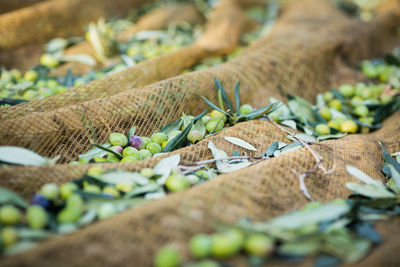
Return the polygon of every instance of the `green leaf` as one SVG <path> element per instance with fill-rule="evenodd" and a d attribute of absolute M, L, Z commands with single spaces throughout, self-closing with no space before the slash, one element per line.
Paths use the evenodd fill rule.
<path fill-rule="evenodd" d="M 2 187 L 0 187 L 0 203 L 1 205 L 10 204 L 18 206 L 22 208 L 28 208 L 28 205 L 20 196 L 13 192 L 9 190 Z"/>
<path fill-rule="evenodd" d="M 246 149 L 249 150 L 253 151 L 257 151 L 257 150 L 254 146 L 243 140 L 238 138 L 233 137 L 229 137 L 225 136 L 224 139 L 229 142 L 236 145 Z"/>
<path fill-rule="evenodd" d="M 7 164 L 23 165 L 28 166 L 40 166 L 45 165 L 48 163 L 47 159 L 34 152 L 24 148 L 11 146 L 0 146 L 0 162 L 3 162 Z"/>
<path fill-rule="evenodd" d="M 60 58 L 61 61 L 66 62 L 76 62 L 93 67 L 97 64 L 96 60 L 91 56 L 87 54 L 75 54 L 73 55 L 65 55 Z"/>
<path fill-rule="evenodd" d="M 212 108 L 219 111 L 220 112 L 228 116 L 230 116 L 230 114 L 229 114 L 225 111 L 216 106 L 211 102 L 204 97 L 202 95 L 203 100 Z"/>
<path fill-rule="evenodd" d="M 117 184 L 121 183 L 125 184 L 137 185 L 141 186 L 149 184 L 149 180 L 147 178 L 136 172 L 131 172 L 120 170 L 113 170 L 115 171 L 110 171 L 106 173 L 105 173 L 97 178 L 98 179 L 103 182 L 109 184 Z"/>
<path fill-rule="evenodd" d="M 394 113 L 398 110 L 400 109 L 400 95 L 398 95 L 394 97 L 392 101 L 379 107 L 379 108 L 375 110 L 375 112 L 373 116 L 374 120 L 373 124 L 376 124 L 381 122 Z"/>
<path fill-rule="evenodd" d="M 207 109 L 203 111 L 200 115 L 197 116 L 193 119 L 194 123 L 195 123 L 202 118 L 207 114 L 209 109 L 207 107 Z"/>
<path fill-rule="evenodd" d="M 19 254 L 26 251 L 31 249 L 36 246 L 37 243 L 32 241 L 21 241 L 19 242 L 13 246 L 10 247 L 4 250 L 4 255 L 12 256 L 13 255 Z"/>
<path fill-rule="evenodd" d="M 387 151 L 381 142 L 378 143 L 380 144 L 382 151 L 382 155 L 385 163 L 392 165 L 397 171 L 398 172 L 400 173 L 400 164 L 395 160 L 393 158 Z"/>
<path fill-rule="evenodd" d="M 278 150 L 279 146 L 279 142 L 276 141 L 274 142 L 269 146 L 267 150 L 263 155 L 264 156 L 271 157 L 275 154 L 273 153 Z"/>
<path fill-rule="evenodd" d="M 336 134 L 327 135 L 319 136 L 317 138 L 318 142 L 325 140 L 334 139 L 338 139 L 342 138 L 348 134 L 346 133 L 338 133 Z"/>
<path fill-rule="evenodd" d="M 284 120 L 279 123 L 282 125 L 287 126 L 291 128 L 296 130 L 297 129 L 296 124 L 297 123 L 293 120 Z"/>
<path fill-rule="evenodd" d="M 270 227 L 285 229 L 294 229 L 319 223 L 332 221 L 346 214 L 351 208 L 347 205 L 337 204 L 333 203 L 329 203 L 313 209 L 295 212 L 290 213 L 276 218 L 266 224 Z"/>
<path fill-rule="evenodd" d="M 394 181 L 396 186 L 399 191 L 400 189 L 400 174 L 392 165 L 388 165 L 388 166 L 390 170 L 390 172 L 392 176 L 393 181 Z"/>
<path fill-rule="evenodd" d="M 350 182 L 346 183 L 347 188 L 361 195 L 372 198 L 396 198 L 396 195 L 392 193 L 384 188 L 377 186 L 373 184 L 362 184 Z"/>
<path fill-rule="evenodd" d="M 225 161 L 221 161 L 218 159 L 224 159 L 228 157 L 227 153 L 224 151 L 217 148 L 216 147 L 212 141 L 209 141 L 208 143 L 208 147 L 211 151 L 213 155 L 213 158 L 217 160 L 216 163 L 216 164 L 218 171 L 220 171 L 222 170 L 230 167 L 230 164 Z"/>
<path fill-rule="evenodd" d="M 295 97 L 295 98 L 289 101 L 288 102 L 289 109 L 290 109 L 292 113 L 296 116 L 304 123 L 309 122 L 307 123 L 312 123 L 316 122 L 316 119 L 312 110 L 312 106 L 304 99 L 300 97 Z"/>
<path fill-rule="evenodd" d="M 81 217 L 78 222 L 78 225 L 81 226 L 87 225 L 91 223 L 96 220 L 97 214 L 96 210 L 89 208 Z"/>
<path fill-rule="evenodd" d="M 372 179 L 372 178 L 357 168 L 347 165 L 346 168 L 347 172 L 358 179 L 366 184 L 374 185 L 382 188 L 386 188 L 385 187 L 380 181 Z"/>
<path fill-rule="evenodd" d="M 234 92 L 235 96 L 236 112 L 236 114 L 239 114 L 240 104 L 240 81 L 238 81 L 235 86 Z"/>
<path fill-rule="evenodd" d="M 162 128 L 160 132 L 162 132 L 168 135 L 168 133 L 172 132 L 176 130 L 180 130 L 181 127 L 183 122 L 181 117 L 180 119 L 179 117 L 179 119 L 169 124 Z"/>
<path fill-rule="evenodd" d="M 220 110 L 225 110 L 225 108 L 223 102 L 221 90 L 218 90 L 218 99 L 219 107 L 222 109 Z"/>
<path fill-rule="evenodd" d="M 94 146 L 100 149 L 110 153 L 117 157 L 118 159 L 122 160 L 123 156 L 120 154 L 110 149 L 99 144 L 94 144 Z"/>
<path fill-rule="evenodd" d="M 158 184 L 164 184 L 166 179 L 170 174 L 172 170 L 177 168 L 180 162 L 181 158 L 179 154 L 175 154 L 175 155 L 170 156 L 159 161 L 153 169 L 156 175 L 161 175 L 161 176 L 157 181 Z"/>
<path fill-rule="evenodd" d="M 317 237 L 305 238 L 291 242 L 282 244 L 279 249 L 279 252 L 286 255 L 305 256 L 310 255 L 315 253 L 319 250 L 321 246 L 321 242 L 320 237 L 316 236 Z"/>
<path fill-rule="evenodd" d="M 279 105 L 279 103 L 273 103 L 271 104 L 266 106 L 262 108 L 256 110 L 244 116 L 247 121 L 250 120 L 257 119 L 263 116 L 276 110 Z"/>
<path fill-rule="evenodd" d="M 219 80 L 215 77 L 214 76 L 214 80 L 216 85 L 217 90 L 221 92 L 222 97 L 224 101 L 227 105 L 228 109 L 232 112 L 233 112 L 232 106 L 228 98 L 225 90 Z"/>
<path fill-rule="evenodd" d="M 184 146 L 187 142 L 187 136 L 189 133 L 193 124 L 193 120 L 180 134 L 175 137 L 166 145 L 162 151 L 163 152 L 170 152 L 178 149 Z"/>
<path fill-rule="evenodd" d="M 202 136 L 205 136 L 206 132 L 206 128 L 204 123 L 203 120 L 199 119 L 201 120 L 199 120 L 192 126 L 192 130 L 195 130 L 201 133 Z"/>
<path fill-rule="evenodd" d="M 137 126 L 134 126 L 130 128 L 128 135 L 128 140 L 130 140 L 130 136 L 131 137 L 135 135 L 136 127 Z"/>
<path fill-rule="evenodd" d="M 313 136 L 303 133 L 297 133 L 299 134 L 295 134 L 296 139 L 292 136 L 287 136 L 288 139 L 293 141 L 297 141 L 296 138 L 297 138 L 307 143 L 316 143 L 317 141 L 317 139 Z"/>
<path fill-rule="evenodd" d="M 141 195 L 158 191 L 161 189 L 160 185 L 152 183 L 145 186 L 140 186 L 142 187 L 135 188 L 131 191 L 124 195 L 125 200 L 126 199 Z"/>
<path fill-rule="evenodd" d="M 78 156 L 80 160 L 81 159 L 87 159 L 89 160 L 95 157 L 104 157 L 107 153 L 108 152 L 104 150 L 97 147 L 95 147 L 89 150 L 85 153 Z M 103 147 L 110 148 L 111 146 L 111 144 L 110 143 L 106 143 L 102 145 Z"/>
<path fill-rule="evenodd" d="M 238 163 L 232 164 L 227 164 L 230 165 L 224 168 L 222 168 L 218 171 L 221 173 L 227 173 L 234 172 L 247 167 L 251 165 L 252 163 L 247 160 L 243 160 L 243 161 Z"/>
<path fill-rule="evenodd" d="M 25 240 L 41 240 L 47 238 L 52 235 L 52 233 L 47 231 L 41 230 L 37 230 L 29 228 L 17 228 L 19 240 L 20 239 Z"/>

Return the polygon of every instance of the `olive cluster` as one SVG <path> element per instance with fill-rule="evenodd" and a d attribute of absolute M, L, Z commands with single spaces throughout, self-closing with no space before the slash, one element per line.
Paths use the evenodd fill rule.
<path fill-rule="evenodd" d="M 242 252 L 250 256 L 257 257 L 264 257 L 269 255 L 275 248 L 275 240 L 266 234 L 256 233 L 246 233 L 241 230 L 233 228 L 228 230 L 222 231 L 211 235 L 201 234 L 196 235 L 191 238 L 188 245 L 191 257 L 198 262 L 190 263 L 184 266 L 198 267 L 203 266 L 212 267 L 216 267 L 220 266 L 219 262 L 208 259 L 212 257 L 217 260 L 222 260 L 230 258 Z M 178 251 L 171 247 L 167 246 L 159 250 L 154 260 L 154 266 L 159 267 L 176 267 L 181 266 L 182 260 Z"/>
<path fill-rule="evenodd" d="M 122 182 L 113 184 L 105 183 L 95 183 L 96 179 L 100 180 L 104 172 L 102 168 L 96 166 L 89 169 L 87 175 L 90 179 L 80 179 L 70 182 L 65 183 L 60 186 L 53 183 L 49 183 L 42 186 L 39 192 L 33 196 L 29 207 L 23 208 L 10 204 L 6 204 L 0 207 L 0 249 L 10 247 L 24 237 L 19 237 L 19 229 L 27 227 L 34 230 L 48 230 L 56 233 L 61 225 L 81 225 L 80 220 L 89 214 L 89 210 L 96 211 L 92 220 L 98 219 L 101 220 L 106 219 L 129 207 L 127 206 L 122 207 L 116 203 L 112 200 L 125 199 L 129 198 L 128 194 L 144 186 L 127 182 Z M 148 184 L 157 186 L 164 192 L 175 192 L 185 190 L 191 186 L 205 181 L 213 177 L 216 173 L 211 170 L 198 170 L 189 174 L 184 175 L 174 169 L 166 179 L 164 184 L 160 185 L 157 181 L 159 177 L 152 168 L 146 168 L 135 174 L 147 180 Z M 90 201 L 93 196 L 98 204 L 94 207 Z M 134 197 L 141 196 L 136 193 Z"/>

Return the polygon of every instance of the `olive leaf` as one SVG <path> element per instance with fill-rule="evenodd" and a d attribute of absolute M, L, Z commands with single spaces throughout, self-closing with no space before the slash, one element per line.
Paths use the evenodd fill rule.
<path fill-rule="evenodd" d="M 136 130 L 136 126 L 134 126 L 130 128 L 128 134 L 128 139 L 129 141 L 131 137 L 135 135 Z"/>
<path fill-rule="evenodd" d="M 266 224 L 266 229 L 270 228 L 291 229 L 295 229 L 310 225 L 317 224 L 324 222 L 332 221 L 339 218 L 349 212 L 350 208 L 348 205 L 329 203 L 313 209 L 294 212 L 273 219 Z"/>
<path fill-rule="evenodd" d="M 96 178 L 105 183 L 110 184 L 117 184 L 121 183 L 126 184 L 137 185 L 141 186 L 149 184 L 149 180 L 147 178 L 136 172 L 129 172 L 121 170 L 113 170 L 115 171 L 110 171 L 101 175 L 102 176 L 96 177 Z"/>
<path fill-rule="evenodd" d="M 5 164 L 10 164 L 30 166 L 38 166 L 47 165 L 49 161 L 45 158 L 34 152 L 24 148 L 11 146 L 0 146 L 0 162 L 7 163 Z"/>
<path fill-rule="evenodd" d="M 166 179 L 170 174 L 172 170 L 177 168 L 180 162 L 181 158 L 179 154 L 176 154 L 163 159 L 159 161 L 153 169 L 155 174 L 160 175 L 162 176 L 157 180 L 158 185 L 159 184 L 164 184 Z"/>
<path fill-rule="evenodd" d="M 390 170 L 390 172 L 392 176 L 392 178 L 398 190 L 399 193 L 400 191 L 400 174 L 392 165 L 388 165 L 388 166 Z"/>
<path fill-rule="evenodd" d="M 122 160 L 123 156 L 119 153 L 114 151 L 111 149 L 99 144 L 94 144 L 94 146 L 104 151 L 112 154 L 118 158 L 118 159 Z"/>
<path fill-rule="evenodd" d="M 218 171 L 222 171 L 224 169 L 229 168 L 230 164 L 225 161 L 221 161 L 220 159 L 224 159 L 228 157 L 227 153 L 224 151 L 217 148 L 216 147 L 212 141 L 209 141 L 208 143 L 208 147 L 211 151 L 214 159 L 217 159 L 216 164 Z"/>
<path fill-rule="evenodd" d="M 87 225 L 95 221 L 96 217 L 97 217 L 97 213 L 95 209 L 91 208 L 89 208 L 81 217 L 78 222 L 78 225 L 81 226 Z"/>
<path fill-rule="evenodd" d="M 9 190 L 2 187 L 0 187 L 0 205 L 10 204 L 18 206 L 22 208 L 28 208 L 28 205 L 20 196 L 13 192 Z"/>
<path fill-rule="evenodd" d="M 18 228 L 17 233 L 18 231 L 18 236 L 20 239 L 27 240 L 39 240 L 47 238 L 52 235 L 52 233 L 44 230 L 37 230 L 29 228 Z"/>
<path fill-rule="evenodd" d="M 187 136 L 189 133 L 193 125 L 193 121 L 191 121 L 189 125 L 178 135 L 171 140 L 164 148 L 162 151 L 163 152 L 170 152 L 180 148 L 184 146 L 187 142 Z"/>
<path fill-rule="evenodd" d="M 158 191 L 162 189 L 160 186 L 160 185 L 152 183 L 153 184 L 150 184 L 136 188 L 124 195 L 124 198 L 132 198 L 132 197 L 141 195 Z"/>
<path fill-rule="evenodd" d="M 208 105 L 212 108 L 219 111 L 220 112 L 228 116 L 230 116 L 230 114 L 220 108 L 215 105 L 210 101 L 206 99 L 206 98 L 202 96 L 202 98 L 206 103 Z"/>
<path fill-rule="evenodd" d="M 400 172 L 400 164 L 395 160 L 393 158 L 390 154 L 391 153 L 388 153 L 386 149 L 381 142 L 378 142 L 381 147 L 382 151 L 382 155 L 385 163 L 392 165 L 397 171 L 398 172 Z"/>
<path fill-rule="evenodd" d="M 236 114 L 239 114 L 240 104 L 240 81 L 238 81 L 235 86 L 234 92 L 235 96 L 236 112 Z"/>
<path fill-rule="evenodd" d="M 256 110 L 244 116 L 245 120 L 250 120 L 257 119 L 274 111 L 279 107 L 279 103 L 273 103 L 261 108 Z"/>
<path fill-rule="evenodd" d="M 293 99 L 288 101 L 288 105 L 291 112 L 296 116 L 304 123 L 309 122 L 307 123 L 312 123 L 316 122 L 316 119 L 312 110 L 312 106 L 304 99 L 300 97 L 294 97 Z"/>
<path fill-rule="evenodd" d="M 247 160 L 241 160 L 243 161 L 238 163 L 232 164 L 227 164 L 230 165 L 226 167 L 219 170 L 220 173 L 228 173 L 240 170 L 241 169 L 245 168 L 251 165 L 252 163 Z"/>
<path fill-rule="evenodd" d="M 79 159 L 87 159 L 89 160 L 95 157 L 104 157 L 107 153 L 108 152 L 103 149 L 101 149 L 97 147 L 95 147 L 89 150 L 85 153 L 78 156 Z M 111 144 L 110 143 L 106 143 L 102 145 L 102 146 L 106 148 L 110 148 L 111 146 Z"/>
<path fill-rule="evenodd" d="M 37 243 L 33 241 L 21 241 L 3 251 L 5 256 L 6 255 L 10 256 L 14 255 L 19 254 L 26 251 L 31 249 L 36 246 Z"/>
<path fill-rule="evenodd" d="M 222 98 L 226 104 L 228 108 L 232 113 L 233 111 L 232 106 L 230 101 L 229 100 L 227 96 L 227 94 L 225 90 L 219 80 L 215 77 L 214 78 L 215 84 L 218 92 L 220 92 Z"/>
<path fill-rule="evenodd" d="M 352 182 L 346 183 L 346 187 L 361 195 L 373 198 L 395 198 L 396 195 L 387 190 L 385 185 L 381 182 L 373 179 L 366 174 L 360 170 L 354 167 L 350 166 L 346 166 L 347 172 L 364 183 L 365 184 L 361 184 Z"/>
<path fill-rule="evenodd" d="M 287 126 L 291 128 L 296 130 L 297 129 L 296 124 L 297 123 L 293 120 L 284 120 L 279 123 L 285 126 Z"/>
<path fill-rule="evenodd" d="M 275 154 L 273 153 L 278 150 L 279 146 L 279 142 L 276 141 L 274 142 L 269 146 L 267 150 L 267 151 L 262 155 L 267 157 L 271 157 Z"/>
<path fill-rule="evenodd" d="M 180 130 L 181 126 L 182 126 L 183 122 L 182 118 L 179 118 L 179 119 L 167 125 L 160 130 L 160 132 L 164 133 L 168 135 L 171 132 L 178 130 Z"/>
<path fill-rule="evenodd" d="M 338 139 L 342 138 L 348 134 L 346 133 L 336 133 L 338 134 L 334 134 L 328 135 L 318 136 L 317 139 L 318 142 L 331 139 Z"/>
<path fill-rule="evenodd" d="M 63 55 L 60 59 L 61 61 L 66 62 L 76 62 L 93 67 L 97 64 L 96 60 L 91 56 L 87 54 L 75 54 L 73 55 Z"/>
<path fill-rule="evenodd" d="M 236 145 L 246 149 L 249 150 L 253 151 L 257 151 L 257 150 L 254 146 L 243 140 L 238 138 L 225 136 L 224 139 L 229 142 Z"/>
<path fill-rule="evenodd" d="M 315 137 L 308 134 L 302 133 L 297 133 L 299 134 L 295 134 L 295 137 L 291 136 L 287 136 L 288 139 L 294 141 L 298 140 L 296 138 L 300 139 L 305 142 L 308 143 L 316 143 L 317 141 L 317 139 Z"/>

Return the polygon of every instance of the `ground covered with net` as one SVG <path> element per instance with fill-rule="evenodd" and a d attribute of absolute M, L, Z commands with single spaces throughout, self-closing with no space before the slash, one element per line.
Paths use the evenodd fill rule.
<path fill-rule="evenodd" d="M 88 150 L 94 132 L 99 143 L 105 141 L 111 132 L 125 132 L 135 124 L 139 135 L 149 135 L 166 124 L 180 117 L 182 113 L 199 115 L 206 107 L 200 96 L 216 101 L 217 96 L 213 80 L 216 76 L 227 89 L 228 95 L 233 100 L 235 82 L 241 81 L 241 100 L 256 107 L 266 105 L 271 96 L 284 100 L 289 93 L 312 101 L 318 93 L 347 82 L 357 82 L 363 79 L 357 69 L 357 64 L 362 60 L 382 56 L 398 44 L 396 29 L 400 23 L 400 7 L 395 5 L 381 11 L 373 21 L 366 23 L 349 17 L 326 0 L 303 0 L 292 2 L 285 6 L 271 32 L 248 47 L 236 58 L 219 66 L 178 76 L 184 62 L 197 61 L 199 57 L 230 49 L 244 24 L 240 18 L 241 5 L 234 1 L 223 1 L 227 6 L 222 8 L 228 19 L 216 18 L 216 27 L 193 45 L 170 55 L 145 62 L 124 71 L 44 100 L 19 105 L 2 110 L 0 118 L 0 144 L 26 147 L 48 157 L 62 156 L 59 165 L 38 167 L 12 167 L 0 169 L 0 185 L 16 191 L 28 199 L 46 182 L 60 183 L 80 177 L 92 164 L 73 166 L 62 164 L 77 159 L 78 155 Z M 300 173 L 309 171 L 315 164 L 313 156 L 304 148 L 275 158 L 266 160 L 239 171 L 219 176 L 215 179 L 184 192 L 174 193 L 163 199 L 149 202 L 137 208 L 130 209 L 110 219 L 96 223 L 73 234 L 53 238 L 22 254 L 0 259 L 0 266 L 85 266 L 89 265 L 106 266 L 151 266 L 154 253 L 164 244 L 172 244 L 188 256 L 186 243 L 193 234 L 211 232 L 216 224 L 233 224 L 244 215 L 255 221 L 263 221 L 304 206 L 308 201 L 299 189 L 299 179 L 292 169 Z M 328 175 L 316 172 L 305 181 L 313 199 L 323 202 L 339 198 L 346 198 L 351 192 L 343 185 L 353 179 L 345 170 L 345 165 L 352 165 L 375 177 L 381 177 L 382 158 L 378 141 L 382 142 L 389 152 L 399 151 L 400 129 L 400 113 L 397 112 L 384 122 L 382 128 L 370 134 L 353 134 L 338 140 L 327 141 L 313 147 L 323 158 L 324 165 L 334 170 Z M 264 152 L 273 141 L 286 141 L 286 134 L 279 131 L 268 121 L 259 120 L 240 123 L 192 146 L 178 150 L 164 156 L 179 152 L 185 164 L 211 158 L 211 154 L 207 147 L 208 141 L 213 141 L 217 147 L 230 153 L 239 148 L 224 140 L 224 136 L 238 137 L 255 145 L 258 151 Z M 398 266 L 400 259 L 396 251 L 400 243 L 393 234 L 399 231 L 399 219 L 393 219 L 377 226 L 385 241 L 358 265 L 365 266 Z M 118 168 L 132 171 L 156 165 L 160 158 L 152 158 L 135 163 L 101 164 L 106 169 Z M 219 36 L 229 27 L 233 28 L 227 36 Z M 240 258 L 232 263 L 245 264 Z"/>

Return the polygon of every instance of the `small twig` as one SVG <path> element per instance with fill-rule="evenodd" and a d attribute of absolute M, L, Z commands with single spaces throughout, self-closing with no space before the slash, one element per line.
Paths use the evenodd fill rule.
<path fill-rule="evenodd" d="M 330 170 L 327 170 L 323 164 L 323 159 L 316 151 L 311 148 L 310 144 L 315 144 L 320 145 L 319 143 L 311 142 L 307 142 L 298 137 L 293 133 L 287 130 L 275 122 L 275 121 L 268 119 L 271 123 L 279 129 L 287 134 L 299 142 L 311 153 L 317 163 L 315 165 L 310 172 L 307 172 L 300 174 L 296 171 L 294 169 L 292 170 L 299 178 L 300 190 L 305 196 L 305 197 L 311 201 L 312 199 L 307 189 L 305 182 L 305 178 L 306 178 L 312 174 L 316 173 L 317 170 L 320 169 L 326 174 L 331 174 L 335 167 L 334 165 Z"/>

